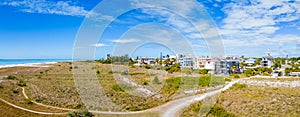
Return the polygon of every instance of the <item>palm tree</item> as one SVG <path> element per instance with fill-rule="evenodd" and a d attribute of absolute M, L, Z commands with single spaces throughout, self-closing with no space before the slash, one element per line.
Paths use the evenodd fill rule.
<path fill-rule="evenodd" d="M 155 60 L 156 64 L 159 64 L 159 59 L 157 57 Z"/>
<path fill-rule="evenodd" d="M 176 63 L 177 59 L 176 58 L 172 58 L 172 65 L 174 65 Z"/>
<path fill-rule="evenodd" d="M 165 65 L 168 66 L 169 66 L 171 61 L 170 60 L 168 57 L 164 62 Z"/>

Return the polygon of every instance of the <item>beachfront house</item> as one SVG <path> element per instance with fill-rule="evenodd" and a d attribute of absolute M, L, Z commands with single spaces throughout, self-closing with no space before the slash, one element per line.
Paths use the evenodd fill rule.
<path fill-rule="evenodd" d="M 273 58 L 269 52 L 267 56 L 262 58 L 261 65 L 262 67 L 271 68 L 273 65 Z"/>

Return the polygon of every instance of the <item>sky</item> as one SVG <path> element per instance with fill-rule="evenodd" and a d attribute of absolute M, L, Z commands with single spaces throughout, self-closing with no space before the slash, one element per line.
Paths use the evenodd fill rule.
<path fill-rule="evenodd" d="M 300 2 L 293 0 L 204 0 L 195 1 L 165 0 L 150 1 L 136 0 L 131 0 L 129 6 L 135 7 L 139 8 L 118 15 L 114 14 L 128 7 L 126 3 L 118 2 L 103 0 L 68 0 L 0 0 L 0 59 L 48 58 L 71 59 L 75 51 L 85 41 L 91 48 L 85 51 L 96 49 L 92 53 L 98 58 L 105 58 L 106 54 L 111 54 L 115 55 L 128 54 L 133 57 L 138 56 L 148 56 L 159 57 L 161 51 L 165 54 L 187 53 L 191 53 L 197 56 L 211 56 L 223 55 L 222 50 L 225 56 L 232 56 L 261 57 L 269 53 L 277 57 L 283 57 L 288 54 L 290 56 L 300 56 Z M 101 30 L 106 23 L 110 24 L 105 27 L 102 34 Z M 83 31 L 89 32 L 81 36 Z M 87 26 L 90 22 L 93 27 Z M 159 8 L 164 6 L 166 9 Z M 85 30 L 86 27 L 90 28 Z"/>

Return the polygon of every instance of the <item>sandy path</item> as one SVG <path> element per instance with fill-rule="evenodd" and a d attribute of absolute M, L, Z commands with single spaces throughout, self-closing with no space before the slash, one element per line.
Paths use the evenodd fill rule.
<path fill-rule="evenodd" d="M 67 113 L 68 112 L 64 113 L 58 113 L 46 112 L 36 111 L 24 108 L 13 104 L 4 100 L 5 99 L 0 98 L 0 100 L 9 105 L 14 107 L 15 108 L 29 112 L 37 114 L 52 115 L 66 115 Z"/>

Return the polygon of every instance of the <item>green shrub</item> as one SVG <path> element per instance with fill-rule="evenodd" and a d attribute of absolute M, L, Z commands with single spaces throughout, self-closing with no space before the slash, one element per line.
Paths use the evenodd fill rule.
<path fill-rule="evenodd" d="M 93 117 L 94 115 L 90 112 L 87 110 L 80 110 L 76 111 L 70 112 L 67 114 L 67 117 Z"/>
<path fill-rule="evenodd" d="M 281 72 L 282 71 L 278 72 L 278 76 L 282 76 L 284 74 Z"/>
<path fill-rule="evenodd" d="M 267 72 L 263 72 L 262 76 L 263 75 L 264 76 L 268 76 L 271 75 Z"/>
<path fill-rule="evenodd" d="M 17 90 L 13 90 L 11 91 L 15 94 L 19 93 L 19 91 Z"/>
<path fill-rule="evenodd" d="M 209 70 L 208 69 L 203 69 L 198 72 L 203 75 L 209 74 L 208 73 Z"/>
<path fill-rule="evenodd" d="M 126 110 L 133 111 L 137 111 L 142 110 L 137 107 L 133 106 L 128 106 L 127 105 Z"/>
<path fill-rule="evenodd" d="M 201 76 L 199 80 L 199 86 L 206 87 L 210 85 L 211 77 L 212 76 Z"/>
<path fill-rule="evenodd" d="M 42 99 L 39 97 L 37 97 L 33 99 L 35 101 L 40 103 L 41 101 L 42 103 Z"/>
<path fill-rule="evenodd" d="M 30 105 L 34 103 L 29 99 L 27 99 L 26 98 L 25 103 Z"/>
<path fill-rule="evenodd" d="M 237 73 L 236 75 L 235 73 L 234 78 L 240 78 L 240 77 Z"/>
<path fill-rule="evenodd" d="M 73 106 L 73 108 L 78 109 L 79 109 L 83 106 L 81 104 L 77 104 Z"/>
<path fill-rule="evenodd" d="M 228 78 L 225 78 L 226 83 L 227 82 L 231 82 L 232 80 Z"/>
<path fill-rule="evenodd" d="M 210 86 L 214 87 L 220 85 L 224 84 L 225 82 L 224 78 L 223 77 L 215 76 L 209 76 L 205 75 L 207 76 L 201 76 L 199 80 L 199 86 L 205 87 Z"/>
<path fill-rule="evenodd" d="M 124 92 L 124 90 L 117 84 L 115 85 L 113 85 L 112 89 L 115 91 L 120 92 Z"/>
<path fill-rule="evenodd" d="M 96 74 L 100 74 L 100 71 L 98 70 L 97 69 Z"/>
<path fill-rule="evenodd" d="M 16 77 L 11 75 L 10 75 L 6 77 L 8 78 L 6 79 L 12 80 L 16 79 Z"/>
<path fill-rule="evenodd" d="M 247 86 L 248 85 L 244 84 L 237 83 L 235 84 L 230 88 L 234 90 L 243 89 L 247 88 Z"/>
<path fill-rule="evenodd" d="M 0 89 L 3 89 L 4 87 L 0 85 Z"/>
<path fill-rule="evenodd" d="M 216 105 L 210 110 L 211 111 L 207 114 L 210 115 L 212 115 L 216 117 L 235 117 L 235 115 L 231 113 L 226 111 L 223 107 Z"/>
<path fill-rule="evenodd" d="M 144 85 L 148 85 L 148 82 L 145 81 L 143 84 Z"/>
<path fill-rule="evenodd" d="M 26 83 L 22 80 L 20 80 L 17 85 L 21 87 L 27 86 L 26 85 Z"/>
<path fill-rule="evenodd" d="M 170 78 L 166 79 L 166 83 L 162 90 L 160 91 L 164 94 L 171 95 L 177 92 L 178 89 L 181 81 L 181 77 L 177 77 L 173 78 Z"/>
<path fill-rule="evenodd" d="M 151 69 L 151 65 L 146 65 L 145 68 L 147 69 Z"/>

